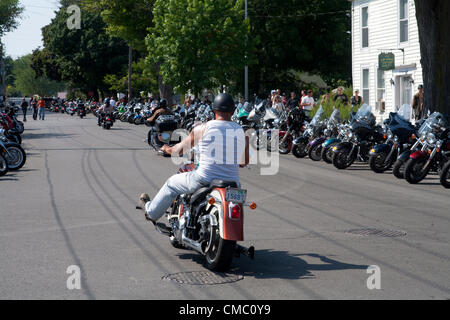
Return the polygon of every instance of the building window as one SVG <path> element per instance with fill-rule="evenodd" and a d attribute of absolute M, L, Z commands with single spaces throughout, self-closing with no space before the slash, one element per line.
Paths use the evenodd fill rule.
<path fill-rule="evenodd" d="M 377 101 L 385 100 L 385 74 L 384 70 L 377 69 Z"/>
<path fill-rule="evenodd" d="M 408 20 L 409 16 L 408 11 L 408 0 L 398 0 L 400 1 L 399 8 L 399 22 L 400 42 L 407 42 L 408 40 Z"/>
<path fill-rule="evenodd" d="M 366 104 L 370 104 L 370 94 L 369 73 L 369 69 L 362 69 L 362 95 L 363 99 Z"/>
<path fill-rule="evenodd" d="M 361 28 L 362 40 L 361 38 L 362 44 L 362 48 L 367 48 L 369 45 L 369 37 L 368 18 L 368 7 L 362 7 L 361 10 Z"/>

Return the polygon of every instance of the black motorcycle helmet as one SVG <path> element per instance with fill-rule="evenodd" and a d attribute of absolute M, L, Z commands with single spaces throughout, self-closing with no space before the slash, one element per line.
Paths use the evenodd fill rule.
<path fill-rule="evenodd" d="M 235 103 L 231 95 L 230 95 L 226 93 L 220 93 L 220 94 L 216 96 L 213 105 L 212 110 L 215 110 L 223 112 L 232 113 L 234 112 L 236 108 Z"/>
<path fill-rule="evenodd" d="M 162 108 L 167 108 L 167 101 L 166 99 L 162 99 L 159 104 L 159 107 Z"/>

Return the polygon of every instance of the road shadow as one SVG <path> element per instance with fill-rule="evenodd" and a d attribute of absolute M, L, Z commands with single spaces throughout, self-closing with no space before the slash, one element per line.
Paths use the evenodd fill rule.
<path fill-rule="evenodd" d="M 257 250 L 255 253 L 255 259 L 251 260 L 244 256 L 238 258 L 234 258 L 230 272 L 243 275 L 245 277 L 252 277 L 258 279 L 311 279 L 315 278 L 313 271 L 327 271 L 350 270 L 366 270 L 369 265 L 361 265 L 349 264 L 332 259 L 328 257 L 313 253 L 297 254 L 291 254 L 286 251 L 266 250 Z M 204 257 L 196 253 L 187 252 L 177 255 L 182 259 L 190 259 L 197 263 L 204 265 Z M 307 257 L 319 259 L 323 263 L 311 264 L 300 257 Z"/>

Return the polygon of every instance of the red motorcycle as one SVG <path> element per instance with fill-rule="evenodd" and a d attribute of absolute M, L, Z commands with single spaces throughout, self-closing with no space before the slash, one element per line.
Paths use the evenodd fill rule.
<path fill-rule="evenodd" d="M 247 191 L 242 189 L 233 181 L 213 180 L 210 185 L 201 188 L 192 194 L 178 196 L 167 213 L 167 217 L 170 227 L 157 223 L 156 227 L 159 232 L 169 236 L 170 242 L 175 248 L 187 248 L 192 249 L 204 256 L 206 261 L 206 267 L 215 271 L 225 271 L 229 269 L 233 258 L 243 254 L 254 260 L 254 247 L 246 248 L 241 246 L 236 243 L 244 240 L 244 207 L 248 207 L 252 210 L 256 209 L 256 203 L 246 203 Z M 187 172 L 195 170 L 196 164 L 187 164 L 180 168 L 179 173 Z"/>

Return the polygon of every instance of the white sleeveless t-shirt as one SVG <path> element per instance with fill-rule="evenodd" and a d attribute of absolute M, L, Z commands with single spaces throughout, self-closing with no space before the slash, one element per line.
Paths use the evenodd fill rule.
<path fill-rule="evenodd" d="M 236 181 L 239 185 L 239 165 L 242 163 L 245 150 L 245 135 L 241 126 L 231 121 L 223 121 L 213 120 L 206 123 L 205 130 L 202 139 L 198 142 L 199 158 L 199 165 L 196 171 L 201 177 L 210 181 L 214 179 L 219 179 L 229 181 Z"/>

